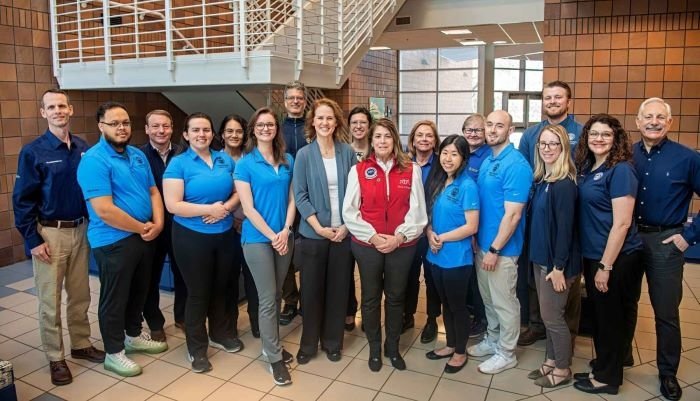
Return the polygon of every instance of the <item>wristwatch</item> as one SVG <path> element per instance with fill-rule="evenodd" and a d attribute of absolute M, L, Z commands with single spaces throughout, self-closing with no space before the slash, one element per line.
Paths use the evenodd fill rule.
<path fill-rule="evenodd" d="M 613 269 L 613 265 L 606 265 L 602 262 L 598 262 L 597 265 L 598 269 L 604 271 L 612 271 Z"/>
<path fill-rule="evenodd" d="M 490 246 L 488 251 L 491 253 L 495 254 L 496 255 L 500 255 L 501 250 L 498 250 L 496 249 L 492 246 Z"/>

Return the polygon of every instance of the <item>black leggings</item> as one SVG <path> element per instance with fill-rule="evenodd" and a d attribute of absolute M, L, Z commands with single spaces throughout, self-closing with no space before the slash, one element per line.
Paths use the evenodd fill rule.
<path fill-rule="evenodd" d="M 455 268 L 443 268 L 437 265 L 430 263 L 426 259 L 425 263 L 431 270 L 433 279 L 443 307 L 443 316 L 446 332 L 446 343 L 447 347 L 454 348 L 457 354 L 465 354 L 471 321 L 469 312 L 466 305 L 470 278 L 474 272 L 473 266 L 469 265 Z"/>
<path fill-rule="evenodd" d="M 185 315 L 185 327 L 187 346 L 190 354 L 195 357 L 206 355 L 208 344 L 206 322 L 209 318 L 209 337 L 215 341 L 233 337 L 233 326 L 230 322 L 231 317 L 228 313 L 226 290 L 228 286 L 234 260 L 234 253 L 232 245 L 234 237 L 232 228 L 223 233 L 215 234 L 206 234 L 194 231 L 174 222 L 173 227 L 173 241 L 174 253 L 187 287 L 188 293 Z"/>

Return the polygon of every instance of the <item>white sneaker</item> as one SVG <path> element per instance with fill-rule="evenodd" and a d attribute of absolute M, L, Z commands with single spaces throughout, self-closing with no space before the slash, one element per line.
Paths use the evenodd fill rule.
<path fill-rule="evenodd" d="M 142 352 L 152 354 L 160 353 L 166 351 L 168 348 L 167 342 L 161 342 L 152 340 L 149 334 L 145 332 L 141 332 L 140 336 L 134 337 L 126 335 L 124 343 L 127 352 Z"/>
<path fill-rule="evenodd" d="M 517 367 L 517 358 L 513 356 L 513 357 L 508 358 L 504 356 L 497 353 L 487 360 L 483 362 L 478 366 L 478 370 L 482 373 L 487 374 L 496 374 L 511 368 Z"/>
<path fill-rule="evenodd" d="M 116 373 L 122 376 L 129 377 L 139 375 L 142 371 L 141 367 L 127 356 L 123 349 L 121 352 L 112 354 L 106 354 L 104 365 L 105 369 Z"/>
<path fill-rule="evenodd" d="M 475 345 L 468 347 L 467 351 L 468 355 L 476 357 L 481 357 L 496 354 L 496 348 L 494 344 L 485 337 L 482 341 Z"/>

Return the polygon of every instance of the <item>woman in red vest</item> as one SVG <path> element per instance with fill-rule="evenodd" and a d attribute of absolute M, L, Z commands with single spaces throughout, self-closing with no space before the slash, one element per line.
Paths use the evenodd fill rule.
<path fill-rule="evenodd" d="M 387 119 L 379 119 L 370 129 L 371 147 L 369 156 L 350 169 L 343 207 L 343 219 L 352 236 L 351 250 L 359 266 L 362 295 L 362 318 L 370 348 L 369 368 L 373 371 L 378 371 L 382 368 L 381 350 L 382 346 L 380 305 L 383 291 L 385 297 L 385 313 L 386 339 L 384 343 L 384 355 L 389 357 L 395 369 L 404 370 L 406 365 L 399 352 L 399 338 L 401 332 L 405 293 L 412 259 L 416 250 L 416 243 L 427 222 L 426 208 L 420 168 L 402 151 L 398 132 L 393 122 Z"/>

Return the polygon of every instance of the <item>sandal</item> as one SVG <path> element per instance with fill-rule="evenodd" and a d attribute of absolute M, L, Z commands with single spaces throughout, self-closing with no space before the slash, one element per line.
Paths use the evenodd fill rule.
<path fill-rule="evenodd" d="M 548 365 L 543 363 L 540 368 L 537 369 L 532 371 L 527 375 L 528 379 L 535 380 L 540 378 L 541 377 L 545 376 L 554 370 L 555 366 Z"/>
<path fill-rule="evenodd" d="M 555 374 L 553 370 L 546 375 L 539 378 L 534 381 L 535 384 L 540 386 L 544 388 L 553 388 L 566 385 L 571 381 L 572 377 L 571 371 L 569 368 L 567 375 L 559 375 Z M 562 378 L 562 381 L 556 382 L 556 378 Z"/>

